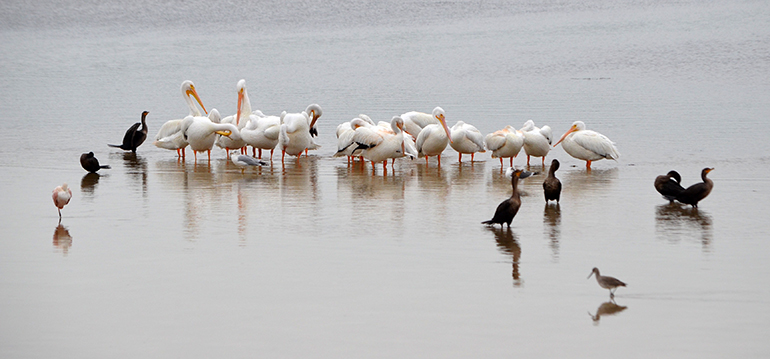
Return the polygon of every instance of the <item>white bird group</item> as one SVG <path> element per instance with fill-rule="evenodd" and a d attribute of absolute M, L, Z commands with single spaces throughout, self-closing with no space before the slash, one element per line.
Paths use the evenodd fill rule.
<path fill-rule="evenodd" d="M 427 165 L 430 157 L 436 156 L 440 167 L 441 155 L 449 144 L 458 154 L 461 163 L 463 154 L 470 154 L 472 163 L 476 154 L 490 149 L 492 158 L 499 158 L 502 167 L 504 158 L 508 158 L 510 166 L 523 148 L 529 165 L 531 157 L 541 157 L 542 166 L 551 149 L 561 143 L 566 153 L 585 162 L 589 169 L 592 161 L 602 159 L 618 160 L 619 154 L 613 143 L 606 136 L 586 129 L 583 121 L 576 121 L 553 147 L 551 126 L 536 127 L 532 120 L 526 121 L 520 130 L 510 125 L 484 136 L 476 127 L 463 121 L 458 121 L 450 129 L 447 124 L 445 111 L 437 106 L 430 114 L 416 111 L 407 112 L 392 118 L 390 122 L 382 121 L 376 124 L 364 114 L 337 126 L 337 151 L 334 156 L 347 156 L 349 161 L 358 156 L 375 163 L 403 157 L 425 157 Z M 161 148 L 175 150 L 184 158 L 186 146 L 192 148 L 197 158 L 197 153 L 206 151 L 209 155 L 214 144 L 226 150 L 229 157 L 233 148 L 245 155 L 247 146 L 252 146 L 252 157 L 262 158 L 262 150 L 269 150 L 272 159 L 274 148 L 280 148 L 282 164 L 286 154 L 299 158 L 303 152 L 319 148 L 313 137 L 318 133 L 315 125 L 323 113 L 319 105 L 311 104 L 304 111 L 296 113 L 283 112 L 278 116 L 269 116 L 252 108 L 244 79 L 237 82 L 237 109 L 235 114 L 222 119 L 216 109 L 207 112 L 192 82 L 185 80 L 180 88 L 190 113 L 184 119 L 167 121 L 155 137 L 155 145 Z M 203 112 L 200 111 L 193 100 L 197 101 Z"/>
<path fill-rule="evenodd" d="M 261 111 L 252 109 L 244 78 L 236 84 L 237 98 L 236 114 L 222 118 L 216 109 L 207 112 L 192 82 L 188 80 L 182 83 L 181 90 L 185 101 L 189 108 L 189 115 L 183 119 L 166 121 L 156 136 L 154 144 L 160 148 L 175 150 L 182 159 L 185 155 L 185 149 L 188 145 L 194 152 L 197 163 L 197 152 L 207 152 L 210 162 L 210 152 L 214 144 L 226 150 L 229 158 L 231 149 L 239 149 L 241 154 L 246 154 L 246 146 L 253 146 L 253 156 L 257 156 L 257 149 L 261 158 L 262 150 L 269 150 L 272 155 L 275 148 L 280 146 L 283 156 L 287 153 L 299 157 L 302 152 L 320 147 L 312 138 L 318 132 L 314 125 L 322 114 L 322 110 L 318 104 L 312 104 L 302 113 L 283 113 L 279 116 L 266 116 Z M 193 101 L 193 97 L 207 115 L 203 116 Z"/>

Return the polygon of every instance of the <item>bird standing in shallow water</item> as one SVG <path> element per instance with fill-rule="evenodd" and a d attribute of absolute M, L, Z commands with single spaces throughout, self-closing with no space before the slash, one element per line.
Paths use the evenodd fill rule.
<path fill-rule="evenodd" d="M 694 208 L 698 208 L 698 202 L 708 196 L 713 188 L 713 181 L 706 177 L 708 173 L 714 170 L 714 168 L 704 168 L 701 173 L 701 177 L 703 182 L 694 184 L 690 186 L 676 196 L 676 200 L 685 204 L 690 204 Z"/>
<path fill-rule="evenodd" d="M 560 198 L 560 194 L 562 186 L 560 180 L 555 177 L 555 173 L 558 169 L 560 165 L 559 161 L 557 159 L 553 159 L 550 167 L 548 176 L 543 183 L 544 192 L 546 203 L 552 200 L 556 200 L 558 205 Z"/>
<path fill-rule="evenodd" d="M 80 158 L 80 162 L 82 167 L 86 170 L 91 173 L 95 173 L 101 169 L 108 169 L 112 168 L 108 165 L 100 165 L 98 159 L 95 157 L 93 151 L 88 153 L 83 153 Z"/>
<path fill-rule="evenodd" d="M 52 198 L 54 203 L 58 210 L 59 216 L 60 221 L 61 219 L 61 209 L 71 200 L 72 194 L 71 190 L 68 187 L 67 183 L 65 183 L 60 186 L 58 186 L 53 190 L 52 194 Z"/>
<path fill-rule="evenodd" d="M 137 122 L 128 129 L 125 134 L 121 145 L 108 144 L 108 146 L 122 149 L 126 151 L 131 151 L 135 153 L 137 148 L 144 142 L 147 136 L 148 128 L 146 122 L 146 117 L 149 112 L 147 111 L 143 111 L 141 119 L 141 123 Z M 139 128 L 140 124 L 142 126 L 140 130 Z"/>
<path fill-rule="evenodd" d="M 240 167 L 244 174 L 246 167 L 250 167 L 263 166 L 267 165 L 267 163 L 250 156 L 240 154 L 238 150 L 230 150 L 230 156 L 231 160 L 236 166 Z"/>
<path fill-rule="evenodd" d="M 519 169 L 514 170 L 509 168 L 510 173 L 512 186 L 512 196 L 499 204 L 492 219 L 480 223 L 489 225 L 500 224 L 502 229 L 503 223 L 506 223 L 510 228 L 510 224 L 517 213 L 521 205 L 521 201 L 517 186 L 519 178 L 524 178 L 530 175 L 530 173 L 523 174 L 524 170 Z"/>
<path fill-rule="evenodd" d="M 594 267 L 589 275 L 587 279 L 591 277 L 591 275 L 595 275 L 596 279 L 598 283 L 601 287 L 610 291 L 610 297 L 614 299 L 614 292 L 616 288 L 621 286 L 625 288 L 627 284 L 613 277 L 607 276 L 602 276 L 598 268 Z"/>
<path fill-rule="evenodd" d="M 665 175 L 657 176 L 654 182 L 654 186 L 657 191 L 666 199 L 673 203 L 676 198 L 684 189 L 681 185 L 681 177 L 677 171 L 672 170 Z"/>

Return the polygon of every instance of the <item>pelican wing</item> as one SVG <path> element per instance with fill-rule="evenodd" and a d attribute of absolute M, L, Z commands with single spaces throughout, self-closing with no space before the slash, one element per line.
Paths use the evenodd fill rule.
<path fill-rule="evenodd" d="M 160 140 L 167 137 L 180 132 L 182 128 L 182 124 L 183 120 L 181 118 L 176 120 L 171 120 L 164 123 L 155 137 L 155 140 Z"/>
<path fill-rule="evenodd" d="M 353 137 L 353 141 L 363 147 L 368 148 L 374 147 L 380 144 L 383 140 L 383 136 L 375 129 L 370 128 L 366 127 L 360 127 L 355 130 Z"/>
<path fill-rule="evenodd" d="M 603 135 L 594 131 L 585 130 L 574 133 L 573 141 L 585 149 L 595 153 L 605 158 L 616 160 L 621 156 L 610 139 Z"/>
<path fill-rule="evenodd" d="M 491 151 L 495 151 L 503 147 L 506 143 L 506 131 L 500 130 L 492 133 L 488 134 L 485 138 L 486 147 Z"/>

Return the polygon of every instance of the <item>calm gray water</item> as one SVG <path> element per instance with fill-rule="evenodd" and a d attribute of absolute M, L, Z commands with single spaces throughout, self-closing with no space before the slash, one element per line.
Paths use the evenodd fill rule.
<path fill-rule="evenodd" d="M 763 143 L 770 132 L 770 5 L 763 1 L 611 1 L 517 2 L 435 1 L 309 2 L 301 1 L 190 2 L 3 2 L 0 6 L 0 131 L 0 190 L 2 194 L 0 260 L 0 358 L 167 357 L 501 357 L 767 357 L 770 353 L 770 275 L 767 211 L 770 151 Z M 616 141 L 621 160 L 595 162 L 591 172 L 557 146 L 548 157 L 561 160 L 562 200 L 559 208 L 543 204 L 541 174 L 522 180 L 523 204 L 510 231 L 481 226 L 511 190 L 499 164 L 486 153 L 459 164 L 452 148 L 445 151 L 442 164 L 402 161 L 386 173 L 336 158 L 335 126 L 364 112 L 379 121 L 412 110 L 428 111 L 442 105 L 450 125 L 461 119 L 488 133 L 510 124 L 518 128 L 528 119 L 551 126 L 557 138 L 577 119 Z M 188 113 L 178 88 L 183 80 L 193 80 L 205 105 L 227 115 L 235 113 L 237 80 L 246 79 L 253 107 L 269 114 L 300 111 L 314 101 L 325 109 L 319 124 L 321 149 L 306 158 L 242 173 L 217 148 L 209 165 L 145 143 L 134 156 L 109 148 L 147 109 L 151 138 L 164 122 Z M 652 188 L 653 177 L 676 168 L 687 185 L 696 182 L 703 167 L 713 167 L 714 192 L 696 210 L 667 204 Z M 612 303 L 594 279 L 585 279 L 594 266 L 627 282 Z M 50 190 L 66 181 L 74 194 L 59 225 Z M 88 150 L 113 168 L 88 177 L 77 159 Z"/>

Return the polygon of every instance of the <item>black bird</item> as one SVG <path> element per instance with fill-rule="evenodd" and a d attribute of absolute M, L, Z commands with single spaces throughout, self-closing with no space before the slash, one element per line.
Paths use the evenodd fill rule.
<path fill-rule="evenodd" d="M 489 225 L 500 224 L 502 229 L 503 223 L 506 223 L 510 228 L 510 224 L 517 213 L 521 204 L 520 195 L 517 188 L 519 178 L 524 178 L 532 174 L 528 172 L 524 173 L 524 171 L 520 169 L 512 170 L 511 176 L 512 192 L 512 196 L 499 204 L 492 219 L 480 223 Z"/>
<path fill-rule="evenodd" d="M 88 153 L 83 153 L 80 157 L 80 163 L 83 168 L 87 171 L 92 173 L 96 173 L 100 169 L 108 169 L 112 168 L 108 165 L 100 165 L 98 159 L 95 157 L 93 151 Z"/>
<path fill-rule="evenodd" d="M 676 198 L 681 192 L 685 190 L 681 185 L 681 177 L 677 171 L 672 170 L 665 175 L 657 176 L 654 182 L 654 186 L 657 191 L 666 199 L 673 203 Z"/>
<path fill-rule="evenodd" d="M 559 168 L 560 164 L 557 159 L 553 159 L 550 167 L 548 176 L 543 183 L 543 186 L 546 203 L 554 199 L 558 204 L 560 199 L 560 194 L 562 186 L 560 180 L 555 177 L 555 173 Z"/>
<path fill-rule="evenodd" d="M 712 168 L 704 168 L 701 173 L 701 177 L 703 182 L 694 184 L 690 186 L 676 196 L 676 200 L 685 204 L 690 204 L 694 208 L 698 208 L 698 202 L 708 196 L 713 188 L 713 181 L 707 178 L 707 174 L 715 169 Z"/>
<path fill-rule="evenodd" d="M 131 126 L 126 132 L 121 145 L 117 145 L 109 144 L 110 147 L 120 148 L 126 151 L 131 151 L 135 153 L 137 148 L 144 142 L 147 136 L 148 129 L 146 122 L 146 117 L 149 112 L 145 110 L 142 114 L 141 123 L 138 122 Z M 139 128 L 140 124 L 142 126 L 140 130 Z"/>

